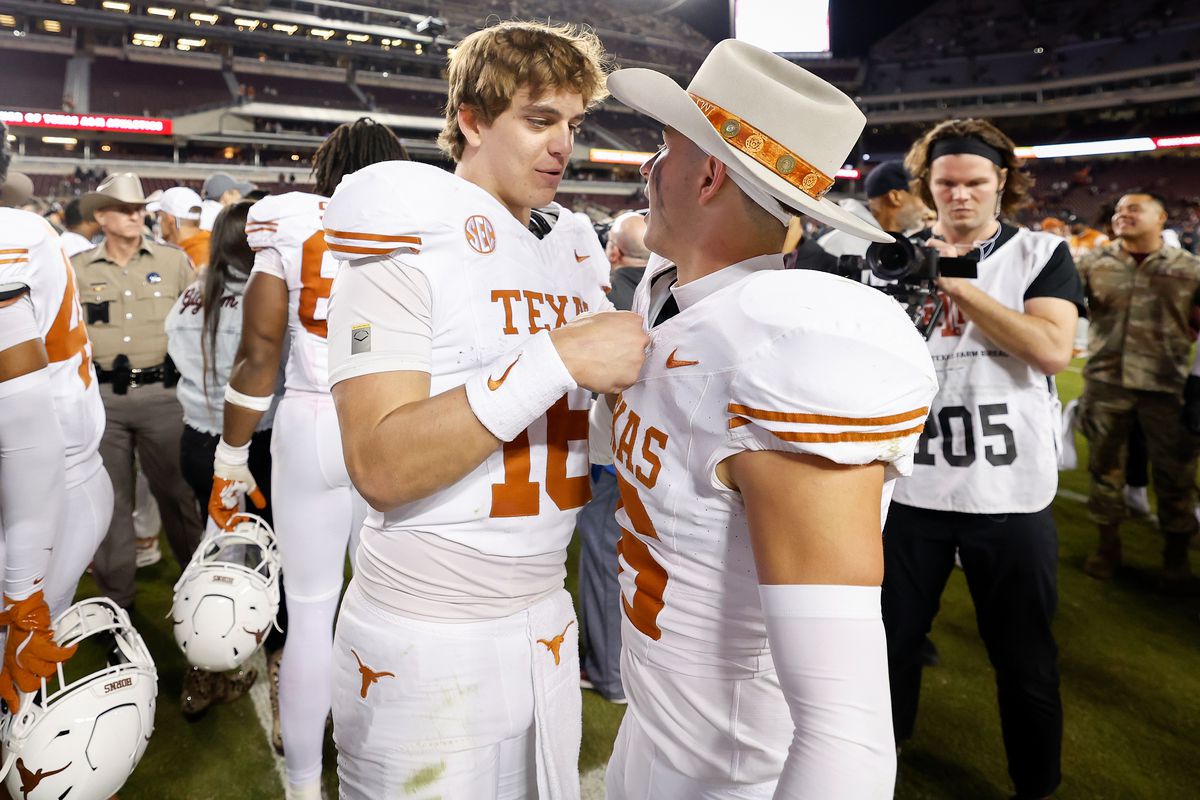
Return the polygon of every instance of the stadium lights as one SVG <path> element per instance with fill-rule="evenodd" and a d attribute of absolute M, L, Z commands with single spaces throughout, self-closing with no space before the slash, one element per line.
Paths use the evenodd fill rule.
<path fill-rule="evenodd" d="M 59 0 L 60 3 L 64 5 L 76 5 L 76 0 Z"/>
<path fill-rule="evenodd" d="M 173 20 L 178 12 L 175 9 L 169 8 L 151 6 L 146 9 L 147 14 L 163 17 Z"/>
<path fill-rule="evenodd" d="M 203 13 L 196 12 L 189 13 L 189 18 L 198 24 L 202 22 L 205 22 L 211 25 L 216 23 L 219 19 L 219 15 Z"/>
<path fill-rule="evenodd" d="M 330 29 L 311 28 L 309 31 L 310 35 L 321 39 L 327 40 L 337 33 Z"/>
<path fill-rule="evenodd" d="M 261 20 L 252 18 L 245 18 L 239 17 L 234 20 L 235 25 L 242 28 L 247 28 L 254 31 L 259 25 L 264 24 Z"/>
<path fill-rule="evenodd" d="M 99 149 L 103 152 L 110 152 L 112 149 L 111 145 L 106 144 L 102 144 Z"/>
<path fill-rule="evenodd" d="M 183 48 L 203 48 L 206 44 L 206 39 L 179 38 L 177 41 L 177 47 Z"/>
<path fill-rule="evenodd" d="M 360 43 L 369 42 L 370 38 L 369 35 L 363 34 L 347 34 L 346 37 L 348 41 Z"/>
<path fill-rule="evenodd" d="M 414 45 L 414 52 L 418 55 L 422 55 L 423 51 L 423 45 L 419 42 Z"/>
<path fill-rule="evenodd" d="M 291 156 L 291 160 L 294 161 L 299 161 L 301 157 L 297 154 L 292 154 Z"/>
<path fill-rule="evenodd" d="M 1105 140 L 1019 147 L 1015 151 L 1017 156 L 1023 158 L 1063 158 L 1096 155 L 1103 155 L 1151 151 L 1157 149 L 1153 139 L 1149 137 L 1135 137 L 1125 139 Z"/>
<path fill-rule="evenodd" d="M 270 26 L 273 30 L 285 33 L 289 35 L 293 34 L 298 30 L 298 26 L 291 24 L 275 23 Z"/>
<path fill-rule="evenodd" d="M 12 27 L 16 25 L 16 21 L 14 17 L 10 15 L 4 14 L 0 14 L 0 26 Z"/>
<path fill-rule="evenodd" d="M 102 8 L 123 13 L 129 13 L 130 9 L 130 4 L 127 2 L 120 2 L 117 0 L 104 0 L 102 3 Z"/>
<path fill-rule="evenodd" d="M 73 137 L 45 136 L 40 138 L 42 142 L 48 144 L 58 144 L 72 146 L 77 144 L 78 140 Z"/>
<path fill-rule="evenodd" d="M 62 29 L 60 21 L 48 19 L 42 20 L 42 26 L 45 31 L 51 33 L 60 33 Z"/>
<path fill-rule="evenodd" d="M 163 34 L 134 33 L 132 37 L 133 44 L 148 47 L 158 47 L 162 44 Z"/>

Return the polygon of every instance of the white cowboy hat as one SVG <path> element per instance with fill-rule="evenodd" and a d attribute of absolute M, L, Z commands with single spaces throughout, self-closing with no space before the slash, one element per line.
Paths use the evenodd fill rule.
<path fill-rule="evenodd" d="M 34 192 L 34 185 L 31 179 L 26 175 L 17 171 L 9 170 L 6 180 L 0 183 L 0 207 L 17 207 L 24 203 L 32 197 Z"/>
<path fill-rule="evenodd" d="M 724 40 L 713 47 L 685 91 L 669 77 L 648 69 L 621 69 L 608 76 L 608 88 L 616 99 L 682 134 L 707 153 L 723 162 L 741 183 L 745 183 L 826 224 L 871 241 L 890 242 L 894 239 L 877 227 L 842 209 L 824 196 L 865 126 L 865 117 L 849 97 L 820 78 L 774 54 L 737 40 Z"/>
<path fill-rule="evenodd" d="M 97 211 L 113 205 L 146 205 L 148 201 L 144 194 L 140 180 L 137 175 L 131 172 L 111 174 L 98 186 L 96 191 L 83 194 L 80 201 L 80 211 L 86 220 Z"/>

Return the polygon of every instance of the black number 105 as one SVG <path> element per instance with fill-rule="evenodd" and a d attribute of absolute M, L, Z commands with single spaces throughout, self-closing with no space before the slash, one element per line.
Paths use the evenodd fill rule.
<path fill-rule="evenodd" d="M 967 467 L 974 463 L 976 456 L 975 436 L 972 412 L 965 406 L 947 406 L 939 410 L 935 418 L 932 413 L 927 420 L 914 457 L 915 464 L 935 465 L 935 455 L 930 448 L 931 441 L 940 437 L 942 457 L 952 467 Z M 995 466 L 1004 466 L 1012 463 L 1018 458 L 1013 431 L 1008 425 L 995 419 L 1008 414 L 1007 403 L 981 405 L 977 408 L 983 437 L 1002 437 L 1002 443 L 985 444 L 984 455 L 988 463 Z M 963 445 L 957 445 L 960 438 Z"/>

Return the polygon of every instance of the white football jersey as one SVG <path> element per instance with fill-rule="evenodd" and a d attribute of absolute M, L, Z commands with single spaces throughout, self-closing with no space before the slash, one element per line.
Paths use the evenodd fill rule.
<path fill-rule="evenodd" d="M 943 294 L 946 309 L 928 343 L 941 387 L 915 454 L 914 476 L 897 487 L 895 501 L 920 508 L 975 513 L 1031 513 L 1051 504 L 1057 489 L 1061 409 L 1054 380 L 1020 359 L 1001 350 Z M 993 252 L 979 263 L 976 286 L 1008 308 L 1023 312 L 1028 289 L 1044 274 L 1060 271 L 1069 279 L 1075 272 L 1062 239 L 1051 234 L 1006 226 Z"/>
<path fill-rule="evenodd" d="M 56 407 L 66 442 L 66 487 L 70 488 L 85 481 L 102 465 L 98 450 L 105 424 L 105 417 L 96 376 L 92 368 L 92 346 L 88 336 L 76 287 L 74 272 L 62 248 L 59 236 L 47 222 L 35 213 L 0 207 L 0 286 L 27 286 L 35 311 L 35 319 L 45 344 Z"/>
<path fill-rule="evenodd" d="M 246 226 L 248 243 L 257 253 L 253 272 L 265 272 L 285 281 L 288 293 L 288 320 L 290 347 L 285 370 L 285 391 L 329 393 L 328 371 L 327 324 L 329 296 L 338 265 L 325 244 L 321 220 L 329 198 L 309 193 L 291 192 L 281 195 L 269 196 L 255 203 L 249 210 Z"/>
<path fill-rule="evenodd" d="M 470 376 L 491 365 L 499 376 L 507 364 L 503 358 L 536 332 L 560 327 L 584 312 L 611 309 L 585 256 L 596 234 L 556 204 L 545 216 L 554 217 L 552 229 L 540 240 L 484 189 L 438 168 L 413 162 L 379 162 L 344 178 L 325 213 L 326 242 L 344 265 L 335 283 L 330 345 L 332 382 L 364 374 L 402 370 L 428 371 L 432 396 L 463 385 Z M 370 549 L 373 537 L 406 531 L 429 533 L 490 555 L 516 557 L 552 553 L 564 549 L 571 536 L 577 509 L 590 498 L 587 430 L 591 393 L 580 387 L 567 393 L 541 418 L 456 483 L 425 498 L 382 514 L 370 511 L 361 544 Z M 411 358 L 413 332 L 395 318 L 404 316 L 399 302 L 379 308 L 380 296 L 399 297 L 416 280 L 428 290 L 427 363 Z"/>
<path fill-rule="evenodd" d="M 618 509 L 620 584 L 625 615 L 623 644 L 645 664 L 701 678 L 753 678 L 772 669 L 742 497 L 719 482 L 715 469 L 725 458 L 746 450 L 812 454 L 842 464 L 885 463 L 887 470 L 880 512 L 884 516 L 893 481 L 911 470 L 913 451 L 938 385 L 924 343 L 900 305 L 877 290 L 832 275 L 810 271 L 759 268 L 717 289 L 650 331 L 652 343 L 638 382 L 618 396 L 613 418 L 614 459 L 622 500 Z M 644 314 L 658 303 L 669 280 L 653 281 L 672 265 L 660 262 L 649 269 L 635 296 L 634 310 Z M 782 258 L 765 257 L 751 261 L 782 267 Z"/>

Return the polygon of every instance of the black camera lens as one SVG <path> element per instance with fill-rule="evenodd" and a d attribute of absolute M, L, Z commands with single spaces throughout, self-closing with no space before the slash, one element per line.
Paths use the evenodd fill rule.
<path fill-rule="evenodd" d="M 866 256 L 868 266 L 877 278 L 889 281 L 899 280 L 910 274 L 918 261 L 914 246 L 909 240 L 903 237 L 896 237 L 892 243 L 872 243 L 868 249 Z"/>

